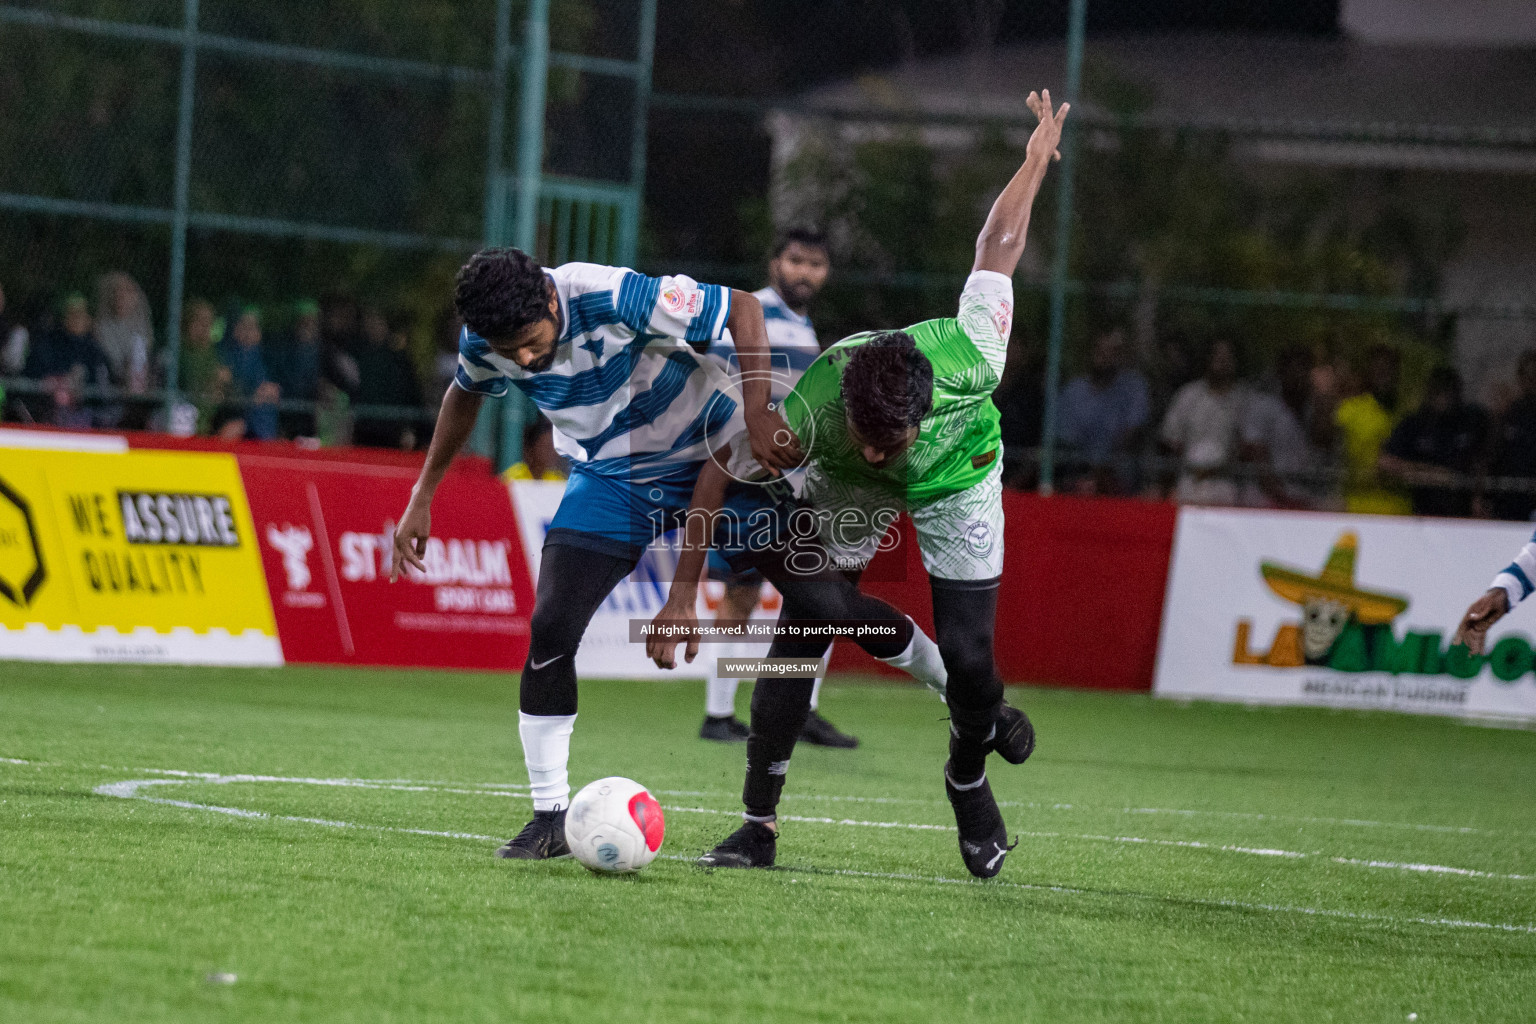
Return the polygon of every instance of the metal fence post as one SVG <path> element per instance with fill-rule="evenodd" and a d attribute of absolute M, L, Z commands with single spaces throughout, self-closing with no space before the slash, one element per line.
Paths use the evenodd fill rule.
<path fill-rule="evenodd" d="M 497 0 L 495 40 L 491 86 L 487 165 L 484 206 L 483 244 L 489 246 L 503 244 L 505 232 L 505 206 L 504 145 L 506 113 L 506 97 L 511 48 L 510 32 L 513 0 Z"/>
<path fill-rule="evenodd" d="M 1058 404 L 1066 309 L 1065 304 L 1069 269 L 1073 203 L 1073 175 L 1077 135 L 1073 120 L 1069 117 L 1061 144 L 1062 157 L 1058 181 L 1055 242 L 1050 298 L 1049 338 L 1044 388 L 1044 407 L 1039 492 L 1047 496 L 1054 491 Z M 1084 41 L 1087 0 L 1071 0 L 1068 31 L 1065 94 L 1061 100 L 1076 104 L 1079 92 Z"/>
<path fill-rule="evenodd" d="M 167 301 L 165 366 L 166 378 L 165 394 L 167 429 L 171 424 L 172 409 L 179 399 L 179 364 L 182 309 L 184 301 L 184 285 L 191 163 L 191 150 L 195 92 L 199 0 L 184 0 L 184 21 L 181 46 L 181 71 L 177 126 L 170 264 Z"/>
<path fill-rule="evenodd" d="M 623 209 L 618 249 L 619 262 L 632 267 L 637 258 L 639 230 L 645 183 L 648 111 L 652 79 L 657 0 L 642 0 L 641 4 L 637 58 L 639 70 L 635 78 L 635 98 L 632 129 L 630 178 L 632 197 Z"/>
<path fill-rule="evenodd" d="M 521 92 L 518 144 L 516 215 L 513 244 L 531 254 L 536 253 L 538 232 L 538 204 L 543 155 L 543 139 L 548 68 L 548 30 L 549 0 L 529 0 L 525 34 L 520 54 L 522 61 Z"/>

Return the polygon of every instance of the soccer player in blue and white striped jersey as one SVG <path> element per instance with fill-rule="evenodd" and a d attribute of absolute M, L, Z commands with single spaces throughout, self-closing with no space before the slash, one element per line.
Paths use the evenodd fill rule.
<path fill-rule="evenodd" d="M 1484 595 L 1472 604 L 1465 615 L 1452 642 L 1466 644 L 1472 654 L 1482 654 L 1490 627 L 1536 590 L 1536 534 L 1532 540 L 1523 547 L 1512 563 L 1497 575 Z"/>
<path fill-rule="evenodd" d="M 498 855 L 516 860 L 565 856 L 564 815 L 570 796 L 567 763 L 578 703 L 574 655 L 594 611 L 632 570 L 649 543 L 681 523 L 706 457 L 744 433 L 756 458 L 782 472 L 803 458 L 771 400 L 769 351 L 761 303 L 753 295 L 677 276 L 651 277 L 623 268 L 578 263 L 547 269 L 517 249 L 488 249 L 472 257 L 455 279 L 455 306 L 464 323 L 458 371 L 443 400 L 428 456 L 395 533 L 392 580 L 409 567 L 422 572 L 433 496 L 449 465 L 472 431 L 483 399 L 517 388 L 551 420 L 557 449 L 572 461 L 572 474 L 543 546 L 527 660 L 521 677 L 519 724 L 535 817 Z M 730 528 L 775 505 L 772 489 L 742 484 L 726 494 L 727 517 L 719 521 L 714 543 L 725 550 L 733 569 L 759 568 L 804 619 L 853 619 L 891 625 L 890 639 L 861 643 L 866 650 L 941 690 L 946 676 L 937 647 L 892 606 L 862 594 L 835 569 L 813 575 L 791 571 L 785 536 Z M 742 378 L 735 383 L 704 353 L 730 333 Z"/>
<path fill-rule="evenodd" d="M 782 231 L 775 238 L 768 267 L 768 285 L 752 293 L 763 306 L 773 372 L 770 387 L 772 401 L 780 404 L 823 349 L 808 313 L 811 302 L 825 284 L 830 272 L 830 251 L 824 234 L 812 228 L 796 227 Z M 760 601 L 763 576 L 754 570 L 733 574 L 719 552 L 710 552 L 709 573 L 726 584 L 715 622 L 717 628 L 747 623 Z M 711 676 L 706 679 L 706 715 L 700 729 L 700 738 L 727 742 L 747 740 L 748 727 L 735 717 L 735 700 L 739 679 Z M 857 739 L 840 731 L 819 712 L 820 677 L 812 691 L 810 712 L 799 740 L 822 746 L 848 748 L 857 746 Z M 728 372 L 739 373 L 730 341 L 713 344 L 708 353 Z M 722 656 L 741 658 L 760 656 L 767 650 L 767 644 L 740 643 L 722 649 Z"/>

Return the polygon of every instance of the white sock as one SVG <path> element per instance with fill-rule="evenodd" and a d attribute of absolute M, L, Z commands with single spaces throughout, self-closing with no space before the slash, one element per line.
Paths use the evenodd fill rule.
<path fill-rule="evenodd" d="M 706 715 L 716 718 L 734 716 L 736 694 L 741 679 L 735 678 L 717 678 L 712 674 L 706 681 Z M 720 660 L 736 658 L 735 645 L 720 645 Z"/>
<path fill-rule="evenodd" d="M 535 811 L 550 811 L 570 806 L 570 789 L 567 771 L 570 743 L 576 715 L 560 716 L 537 716 L 519 712 L 519 728 Z"/>
<path fill-rule="evenodd" d="M 817 711 L 819 703 L 819 696 L 823 681 L 823 677 L 816 677 L 810 699 L 810 709 L 813 714 Z"/>
<path fill-rule="evenodd" d="M 900 654 L 890 658 L 879 659 L 885 663 L 904 670 L 944 698 L 947 691 L 947 672 L 936 644 L 913 622 L 913 637 L 907 648 Z"/>

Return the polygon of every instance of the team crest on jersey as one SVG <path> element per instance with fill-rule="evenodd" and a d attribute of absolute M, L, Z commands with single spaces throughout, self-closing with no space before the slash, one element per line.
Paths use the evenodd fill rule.
<path fill-rule="evenodd" d="M 661 292 L 660 304 L 668 312 L 674 315 L 697 315 L 702 307 L 703 295 L 700 289 L 686 289 L 673 285 Z"/>

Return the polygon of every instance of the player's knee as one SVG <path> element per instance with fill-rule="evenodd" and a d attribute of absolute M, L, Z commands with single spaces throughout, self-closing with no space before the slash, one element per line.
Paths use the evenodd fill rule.
<path fill-rule="evenodd" d="M 950 679 L 975 680 L 990 679 L 995 673 L 992 644 L 980 637 L 970 636 L 956 640 L 950 637 L 939 643 L 940 654 Z"/>
<path fill-rule="evenodd" d="M 579 620 L 566 610 L 560 608 L 558 601 L 537 603 L 530 620 L 530 649 L 543 655 L 574 653 L 581 640 L 582 630 L 576 625 Z"/>
<path fill-rule="evenodd" d="M 785 618 L 804 620 L 841 620 L 853 617 L 851 599 L 858 594 L 851 586 L 842 581 L 820 579 L 804 581 L 784 596 Z"/>

